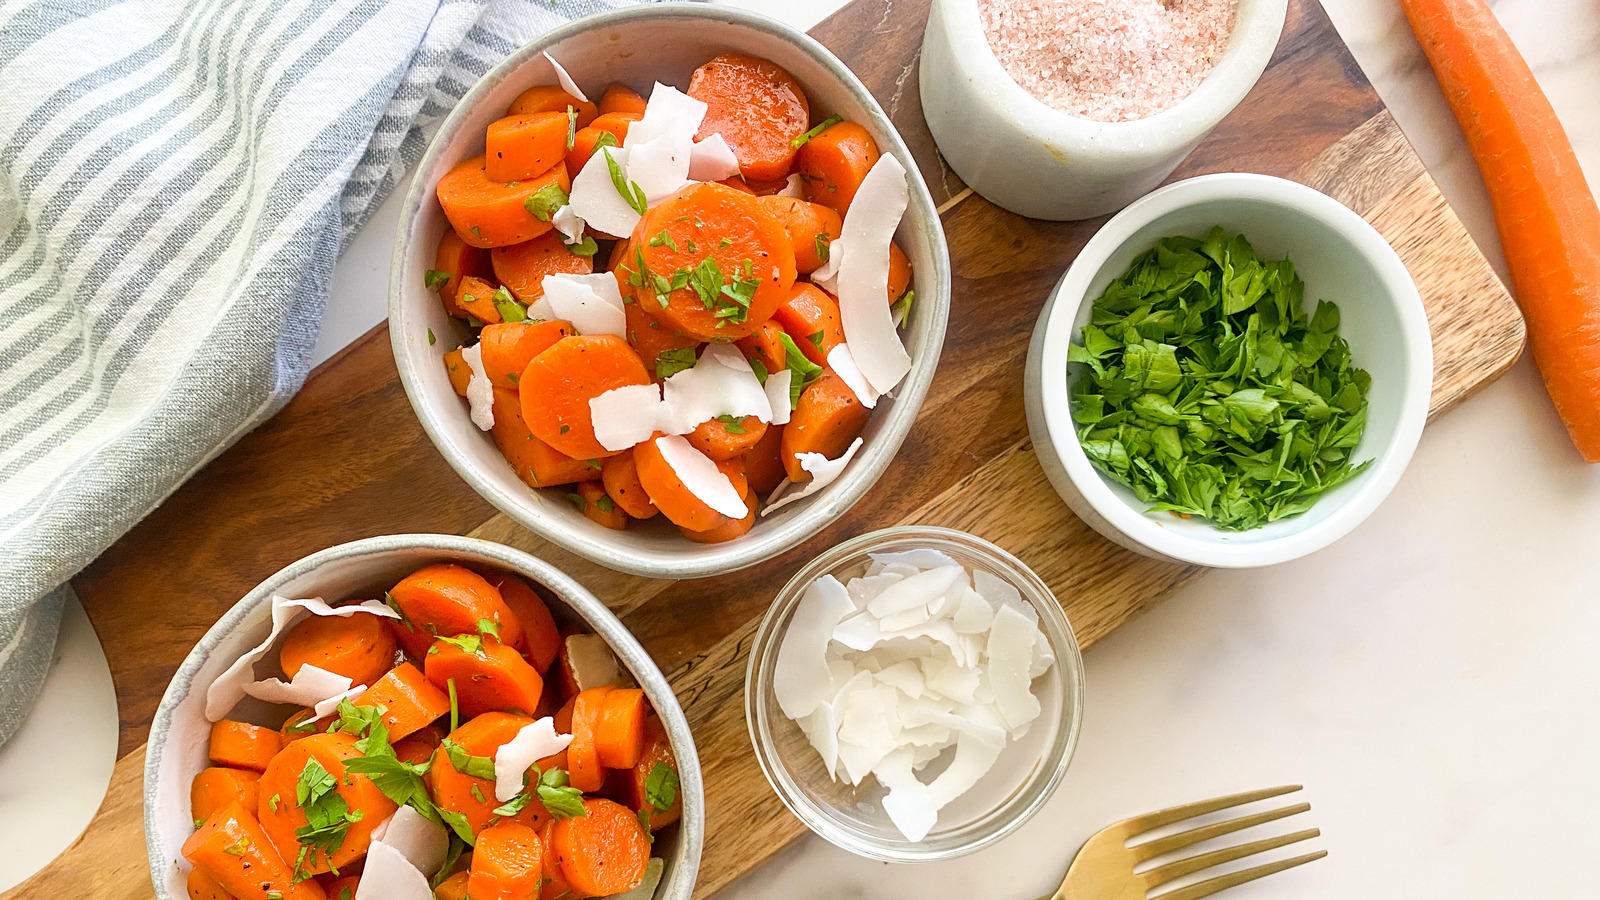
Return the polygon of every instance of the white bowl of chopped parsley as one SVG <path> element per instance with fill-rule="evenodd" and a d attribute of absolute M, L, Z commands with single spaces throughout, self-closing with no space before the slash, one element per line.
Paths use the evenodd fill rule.
<path fill-rule="evenodd" d="M 1197 177 L 1167 186 L 1126 207 L 1090 240 L 1062 279 L 1037 322 L 1026 367 L 1026 408 L 1033 444 L 1050 482 L 1076 514 L 1113 541 L 1147 555 L 1221 568 L 1268 565 L 1304 556 L 1342 537 L 1369 515 L 1397 483 L 1418 442 L 1429 408 L 1433 370 L 1430 332 L 1417 289 L 1397 254 L 1365 220 L 1332 198 L 1300 184 L 1267 176 L 1235 173 Z"/>

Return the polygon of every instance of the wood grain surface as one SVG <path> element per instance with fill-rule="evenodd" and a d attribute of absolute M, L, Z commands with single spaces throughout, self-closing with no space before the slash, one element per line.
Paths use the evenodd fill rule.
<path fill-rule="evenodd" d="M 105 804 L 82 839 L 53 865 L 0 899 L 149 898 L 139 799 L 144 740 L 161 693 L 188 649 L 235 600 L 279 567 L 325 546 L 372 535 L 413 531 L 468 533 L 528 550 L 569 572 L 615 610 L 671 677 L 694 729 L 705 773 L 709 828 L 697 896 L 713 894 L 801 835 L 804 829 L 780 804 L 753 763 L 742 711 L 742 678 L 753 625 L 787 577 L 805 560 L 847 536 L 898 523 L 929 523 L 964 529 L 1000 544 L 1030 564 L 1055 591 L 1086 648 L 1201 573 L 1199 569 L 1149 559 L 1120 550 L 1075 519 L 1046 483 L 1026 437 L 1021 378 L 1029 332 L 1048 292 L 1100 222 L 1058 223 L 1021 219 L 975 196 L 943 166 L 921 116 L 915 67 L 928 0 L 857 0 L 812 31 L 861 76 L 891 114 L 940 204 L 952 254 L 954 302 L 938 376 L 896 463 L 854 510 L 801 548 L 739 575 L 672 584 L 611 572 L 547 544 L 492 510 L 445 465 L 419 427 L 397 380 L 385 327 L 379 327 L 318 369 L 286 410 L 213 462 L 73 581 L 106 649 L 120 704 L 121 754 Z M 1291 0 L 1288 24 L 1270 67 L 1247 99 L 1183 164 L 1173 178 L 1233 169 L 1292 177 L 1334 196 L 1371 221 L 1401 254 L 1424 296 L 1435 345 L 1434 415 L 1453 406 L 1507 370 L 1522 350 L 1523 328 L 1516 308 L 1314 0 Z"/>

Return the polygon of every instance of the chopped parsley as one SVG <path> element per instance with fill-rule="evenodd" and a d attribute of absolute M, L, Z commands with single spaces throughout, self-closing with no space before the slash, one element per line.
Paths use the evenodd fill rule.
<path fill-rule="evenodd" d="M 430 327 L 427 331 L 427 337 L 430 347 L 436 343 L 436 338 L 434 333 Z"/>
<path fill-rule="evenodd" d="M 512 323 L 524 321 L 527 317 L 526 312 L 526 307 L 517 300 L 504 286 L 497 288 L 492 297 L 492 301 L 504 322 Z"/>
<path fill-rule="evenodd" d="M 788 334 L 784 333 L 778 336 L 785 349 L 786 359 L 786 368 L 791 371 L 790 391 L 791 409 L 796 404 L 803 389 L 823 374 L 823 368 L 810 361 L 803 353 Z"/>
<path fill-rule="evenodd" d="M 815 235 L 815 250 L 819 261 L 824 263 L 828 261 L 830 257 L 830 247 L 832 238 L 826 232 Z"/>
<path fill-rule="evenodd" d="M 587 512 L 587 501 L 582 495 L 575 492 L 570 492 L 566 494 L 567 499 L 581 512 Z"/>
<path fill-rule="evenodd" d="M 341 848 L 347 836 L 350 824 L 361 820 L 362 812 L 350 810 L 346 801 L 337 791 L 337 779 L 312 757 L 306 763 L 297 780 L 296 791 L 296 804 L 306 816 L 307 824 L 295 830 L 294 835 L 301 847 L 293 867 L 297 882 L 310 877 L 307 866 L 317 866 L 319 857 L 325 863 Z"/>
<path fill-rule="evenodd" d="M 568 204 L 569 196 L 559 183 L 551 183 L 528 197 L 524 202 L 524 208 L 539 221 L 549 222 L 555 212 Z"/>
<path fill-rule="evenodd" d="M 444 749 L 451 764 L 459 773 L 491 781 L 496 778 L 493 759 L 489 757 L 475 756 L 447 737 L 439 745 Z"/>
<path fill-rule="evenodd" d="M 427 269 L 425 273 L 425 286 L 429 289 L 435 290 L 447 282 L 454 277 L 453 273 L 443 272 L 432 269 Z"/>
<path fill-rule="evenodd" d="M 577 256 L 593 256 L 598 250 L 598 245 L 594 238 L 590 235 L 584 235 L 578 242 L 565 244 L 568 251 Z"/>
<path fill-rule="evenodd" d="M 664 379 L 694 366 L 696 362 L 695 347 L 686 347 L 663 351 L 658 356 L 655 363 L 655 369 L 658 377 Z"/>
<path fill-rule="evenodd" d="M 653 247 L 669 246 L 673 252 L 678 252 L 679 248 L 669 231 L 663 229 L 661 232 L 648 239 L 648 244 Z"/>
<path fill-rule="evenodd" d="M 797 149 L 810 141 L 832 126 L 843 121 L 843 117 L 835 113 L 816 126 L 790 141 L 790 146 Z"/>
<path fill-rule="evenodd" d="M 596 508 L 604 512 L 612 512 L 615 508 L 615 504 L 609 495 L 602 494 L 595 502 Z"/>
<path fill-rule="evenodd" d="M 627 180 L 621 168 L 607 149 L 602 151 L 606 157 L 611 181 L 618 192 L 632 208 L 642 216 L 647 212 L 648 206 L 644 193 L 637 183 Z"/>
<path fill-rule="evenodd" d="M 567 116 L 568 122 L 566 142 L 566 149 L 569 151 L 574 150 L 577 127 L 578 112 L 574 106 L 569 104 L 567 107 Z"/>
<path fill-rule="evenodd" d="M 722 424 L 726 433 L 742 435 L 747 433 L 747 429 L 742 426 L 741 420 L 729 414 L 725 414 L 716 417 L 716 421 Z"/>
<path fill-rule="evenodd" d="M 657 762 L 647 775 L 644 787 L 645 799 L 656 811 L 665 812 L 669 810 L 676 800 L 679 781 L 677 774 L 671 766 L 664 762 Z"/>

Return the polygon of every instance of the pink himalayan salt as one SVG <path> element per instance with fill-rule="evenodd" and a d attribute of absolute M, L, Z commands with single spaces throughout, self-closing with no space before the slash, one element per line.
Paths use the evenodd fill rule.
<path fill-rule="evenodd" d="M 1234 20 L 1237 0 L 1173 0 L 1169 5 L 1157 0 L 979 0 L 979 12 L 990 46 L 1008 74 L 1029 93 L 1053 108 L 1092 120 L 1114 122 L 1145 118 L 1173 105 L 1196 89 L 1225 49 Z"/>

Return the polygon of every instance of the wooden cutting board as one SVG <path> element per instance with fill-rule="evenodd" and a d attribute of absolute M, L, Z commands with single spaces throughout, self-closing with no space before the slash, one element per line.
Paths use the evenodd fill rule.
<path fill-rule="evenodd" d="M 756 767 L 745 730 L 741 694 L 746 652 L 755 622 L 783 582 L 803 561 L 847 536 L 898 523 L 938 524 L 972 531 L 1016 553 L 1054 588 L 1085 648 L 1201 573 L 1199 568 L 1153 561 L 1116 548 L 1073 517 L 1048 486 L 1026 438 L 1021 379 L 1030 329 L 1052 286 L 1100 222 L 1054 223 L 1021 219 L 974 196 L 941 162 L 921 116 L 916 61 L 929 0 L 856 0 L 812 32 L 864 78 L 904 134 L 940 205 L 952 255 L 954 296 L 939 376 L 897 461 L 865 499 L 832 528 L 783 557 L 736 575 L 676 584 L 613 573 L 552 547 L 496 513 L 447 468 L 419 427 L 397 380 L 386 329 L 380 326 L 318 369 L 287 409 L 214 461 L 73 582 L 104 644 L 119 699 L 122 742 L 108 797 L 83 838 L 45 870 L 0 899 L 149 898 L 140 798 L 144 740 L 161 693 L 187 651 L 219 616 L 261 579 L 295 559 L 332 544 L 378 534 L 425 531 L 470 534 L 519 547 L 563 567 L 611 606 L 670 674 L 693 726 L 705 773 L 708 829 L 697 895 L 710 896 L 803 834 L 804 828 L 780 805 Z M 1394 245 L 1416 279 L 1428 312 L 1435 348 L 1434 416 L 1456 404 L 1510 368 L 1521 351 L 1525 330 L 1514 305 L 1314 0 L 1294 0 L 1274 61 L 1256 88 L 1172 177 L 1235 169 L 1294 178 L 1329 193 L 1367 218 Z"/>

